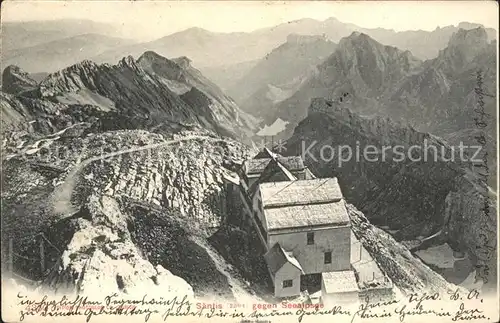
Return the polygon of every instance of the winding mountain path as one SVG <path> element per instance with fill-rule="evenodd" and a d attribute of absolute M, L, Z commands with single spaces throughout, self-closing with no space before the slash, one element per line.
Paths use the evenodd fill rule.
<path fill-rule="evenodd" d="M 66 176 L 62 184 L 55 188 L 52 198 L 53 203 L 53 212 L 61 217 L 65 217 L 75 213 L 79 210 L 72 204 L 71 199 L 75 187 L 77 183 L 80 172 L 87 166 L 93 162 L 120 155 L 132 153 L 145 150 L 162 148 L 167 146 L 186 141 L 201 139 L 204 140 L 221 141 L 222 139 L 205 136 L 186 136 L 186 137 L 178 139 L 166 141 L 161 143 L 153 144 L 121 150 L 89 158 L 76 165 Z"/>

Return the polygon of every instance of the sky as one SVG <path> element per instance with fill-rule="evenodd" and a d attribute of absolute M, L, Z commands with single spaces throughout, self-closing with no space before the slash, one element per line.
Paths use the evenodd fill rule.
<path fill-rule="evenodd" d="M 154 39 L 195 26 L 218 32 L 250 31 L 304 18 L 323 20 L 333 16 L 343 22 L 352 23 L 365 28 L 386 28 L 398 31 L 407 30 L 433 30 L 439 26 L 455 25 L 463 21 L 483 24 L 487 27 L 496 28 L 498 23 L 498 4 L 494 1 L 449 1 L 407 2 L 399 1 L 377 2 L 351 1 L 338 2 L 330 1 L 295 1 L 291 2 L 277 1 L 260 2 L 256 1 L 103 1 L 48 1 L 44 0 L 30 1 L 13 0 L 2 2 L 2 21 L 18 21 L 68 19 L 87 19 L 119 25 L 130 38 Z"/>

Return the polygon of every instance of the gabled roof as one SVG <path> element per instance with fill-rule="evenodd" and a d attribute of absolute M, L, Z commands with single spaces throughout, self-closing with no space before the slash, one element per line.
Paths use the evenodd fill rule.
<path fill-rule="evenodd" d="M 354 271 L 350 270 L 345 271 L 325 272 L 322 273 L 322 277 L 325 288 L 325 292 L 328 294 L 341 293 L 358 291 L 359 290 L 357 282 L 355 276 Z"/>
<path fill-rule="evenodd" d="M 274 155 L 274 156 L 259 158 L 252 159 L 245 161 L 245 170 L 247 175 L 258 174 L 262 173 L 269 164 L 271 160 L 275 159 L 291 172 L 304 170 L 305 168 L 302 158 L 299 156 L 281 157 L 283 156 Z"/>
<path fill-rule="evenodd" d="M 337 178 L 318 178 L 320 179 L 298 180 L 290 182 L 281 182 L 261 183 L 260 188 L 264 207 L 275 207 L 299 205 L 337 202 L 344 198 L 338 184 Z"/>
<path fill-rule="evenodd" d="M 259 151 L 259 152 L 255 157 L 254 155 L 254 159 L 269 158 L 276 157 L 277 155 L 267 148 L 265 146 L 263 149 Z"/>
<path fill-rule="evenodd" d="M 266 167 L 261 173 L 257 181 L 255 181 L 249 189 L 250 196 L 254 195 L 257 189 L 257 186 L 261 183 L 268 182 L 293 181 L 298 179 L 285 167 L 279 162 L 276 157 L 271 158 Z"/>
<path fill-rule="evenodd" d="M 281 247 L 279 243 L 276 243 L 264 256 L 268 267 L 272 275 L 275 276 L 278 271 L 288 262 L 298 269 L 302 274 L 305 274 L 300 264 L 295 257 L 286 251 Z"/>
<path fill-rule="evenodd" d="M 350 222 L 345 205 L 342 200 L 341 202 L 336 202 L 320 204 L 312 204 L 288 206 L 272 208 L 264 208 L 264 212 L 267 230 L 273 230 L 293 228 L 315 226 L 321 226 L 330 225 L 337 226 L 348 225 Z"/>

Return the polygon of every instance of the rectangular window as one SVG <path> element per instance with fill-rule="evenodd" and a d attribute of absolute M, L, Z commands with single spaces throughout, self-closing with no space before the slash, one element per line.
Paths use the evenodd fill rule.
<path fill-rule="evenodd" d="M 325 252 L 324 255 L 324 264 L 331 264 L 332 260 L 332 252 Z"/>
<path fill-rule="evenodd" d="M 307 245 L 313 245 L 314 243 L 314 232 L 311 232 L 307 233 Z"/>
<path fill-rule="evenodd" d="M 293 286 L 293 280 L 284 280 L 283 283 L 283 288 L 288 288 Z"/>

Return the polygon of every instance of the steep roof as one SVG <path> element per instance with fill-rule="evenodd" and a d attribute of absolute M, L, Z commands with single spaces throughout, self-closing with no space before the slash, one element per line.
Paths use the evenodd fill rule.
<path fill-rule="evenodd" d="M 251 197 L 256 191 L 257 187 L 260 183 L 267 182 L 292 181 L 298 179 L 287 169 L 279 162 L 275 159 L 271 159 L 267 166 L 261 174 L 256 182 L 255 181 L 249 189 Z"/>
<path fill-rule="evenodd" d="M 252 159 L 245 161 L 245 166 L 246 174 L 250 175 L 251 174 L 259 174 L 263 172 L 273 158 L 269 157 L 265 157 L 267 158 L 262 158 Z M 277 156 L 273 157 L 286 168 L 291 172 L 296 171 L 302 171 L 305 167 L 301 156 L 292 156 L 288 157 Z"/>
<path fill-rule="evenodd" d="M 343 198 L 338 182 L 336 178 L 321 178 L 317 179 L 301 180 L 283 182 L 260 183 L 260 188 L 264 207 L 274 207 L 300 205 L 337 202 Z"/>
<path fill-rule="evenodd" d="M 281 247 L 279 243 L 276 243 L 264 256 L 268 267 L 270 271 L 273 276 L 288 262 L 298 269 L 302 274 L 305 274 L 300 264 L 295 257 L 286 251 Z"/>
<path fill-rule="evenodd" d="M 309 226 L 328 225 L 345 225 L 349 224 L 349 218 L 344 202 L 331 202 L 333 203 L 299 205 L 270 208 L 264 208 L 264 213 L 267 224 L 267 229 L 270 230 Z"/>
<path fill-rule="evenodd" d="M 264 147 L 263 149 L 259 151 L 259 152 L 255 157 L 254 155 L 254 159 L 267 158 L 275 157 L 278 156 L 277 154 L 268 149 L 269 148 Z"/>
<path fill-rule="evenodd" d="M 325 288 L 325 292 L 329 294 L 350 292 L 359 291 L 354 272 L 351 270 L 345 270 L 347 271 L 323 272 L 322 277 Z"/>

